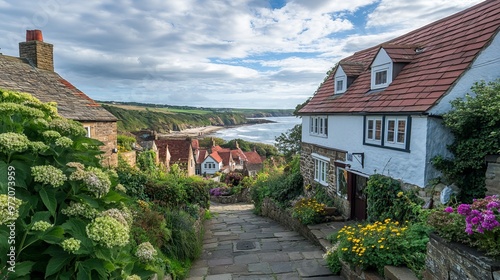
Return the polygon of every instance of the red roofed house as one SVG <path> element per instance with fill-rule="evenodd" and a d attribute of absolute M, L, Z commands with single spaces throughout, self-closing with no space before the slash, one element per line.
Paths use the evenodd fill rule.
<path fill-rule="evenodd" d="M 213 151 L 212 153 L 205 158 L 201 164 L 201 174 L 215 174 L 215 173 L 220 171 L 223 167 L 223 161 L 222 159 L 217 151 Z"/>
<path fill-rule="evenodd" d="M 59 115 L 80 122 L 87 131 L 87 136 L 99 140 L 105 144 L 101 148 L 104 153 L 102 164 L 116 166 L 118 159 L 116 151 L 117 145 L 117 118 L 54 71 L 53 52 L 53 45 L 43 41 L 41 30 L 27 30 L 26 37 L 26 42 L 19 43 L 20 58 L 0 54 L 0 88 L 8 90 L 23 92 L 31 94 L 42 102 L 56 102 Z"/>
<path fill-rule="evenodd" d="M 186 139 L 164 139 L 154 140 L 158 150 L 159 158 L 160 162 L 164 164 L 168 170 L 172 164 L 178 164 L 182 170 L 186 171 L 187 175 L 191 176 L 195 174 L 195 165 L 196 165 L 193 151 L 192 146 L 192 142 L 190 138 Z"/>
<path fill-rule="evenodd" d="M 244 162 L 243 171 L 244 169 L 244 175 L 249 176 L 256 176 L 258 172 L 262 169 L 263 165 L 263 162 L 261 157 L 255 150 L 251 152 L 244 152 L 244 153 L 246 157 L 247 161 Z"/>
<path fill-rule="evenodd" d="M 317 183 L 328 188 L 329 193 L 334 194 L 336 202 L 341 203 L 344 216 L 363 220 L 366 216 L 366 198 L 362 192 L 370 175 L 377 173 L 385 174 L 412 185 L 426 187 L 430 180 L 440 175 L 429 162 L 436 155 L 449 155 L 445 146 L 453 141 L 451 134 L 443 127 L 441 116 L 451 109 L 450 101 L 469 93 L 472 85 L 480 81 L 493 81 L 500 78 L 500 38 L 498 34 L 500 23 L 500 1 L 488 0 L 461 12 L 440 20 L 384 43 L 355 53 L 339 62 L 311 99 L 299 112 L 302 117 L 302 140 L 301 171 L 306 184 Z"/>

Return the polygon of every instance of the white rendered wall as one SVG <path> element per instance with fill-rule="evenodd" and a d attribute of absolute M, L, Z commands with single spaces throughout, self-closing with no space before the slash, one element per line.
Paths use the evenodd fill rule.
<path fill-rule="evenodd" d="M 441 115 L 451 109 L 450 101 L 454 100 L 459 97 L 464 97 L 466 93 L 472 93 L 471 88 L 474 83 L 483 80 L 487 82 L 493 81 L 500 78 L 500 59 L 499 61 L 500 53 L 500 35 L 497 34 L 490 45 L 486 49 L 482 51 L 466 73 L 460 78 L 456 84 L 448 94 L 442 98 L 438 104 L 428 111 L 432 115 Z"/>
<path fill-rule="evenodd" d="M 209 174 L 213 174 L 220 170 L 219 162 L 218 164 L 213 158 L 209 157 L 207 157 L 203 163 L 201 165 L 201 171 L 202 175 L 204 173 Z M 215 168 L 205 168 L 205 164 L 207 163 L 213 163 L 215 166 Z"/>
<path fill-rule="evenodd" d="M 335 149 L 347 151 L 349 153 L 364 153 L 364 168 L 358 160 L 353 156 L 353 160 L 345 162 L 351 165 L 351 169 L 370 175 L 378 173 L 390 176 L 421 187 L 425 187 L 425 174 L 427 158 L 426 150 L 427 130 L 427 117 L 423 116 L 412 116 L 411 127 L 410 152 L 399 151 L 385 148 L 363 145 L 363 125 L 364 117 L 352 115 L 335 115 L 329 117 L 328 121 L 329 127 L 329 133 L 328 138 L 317 137 L 309 135 L 309 116 L 303 116 L 303 124 L 302 141 L 305 142 Z"/>

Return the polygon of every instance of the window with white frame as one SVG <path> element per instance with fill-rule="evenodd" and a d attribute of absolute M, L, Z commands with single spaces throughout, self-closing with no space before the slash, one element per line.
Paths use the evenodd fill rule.
<path fill-rule="evenodd" d="M 344 93 L 346 90 L 346 77 L 344 76 L 336 76 L 335 79 L 335 94 L 337 94 Z"/>
<path fill-rule="evenodd" d="M 382 117 L 367 117 L 366 125 L 365 140 L 366 142 L 374 144 L 381 144 L 382 136 Z"/>
<path fill-rule="evenodd" d="M 406 117 L 387 117 L 386 120 L 386 128 L 387 126 L 385 138 L 386 140 L 386 144 L 398 147 L 404 147 L 406 142 L 407 119 Z"/>
<path fill-rule="evenodd" d="M 387 87 L 392 81 L 392 77 L 394 69 L 392 60 L 387 53 L 382 47 L 377 54 L 372 64 L 371 69 L 371 90 L 377 89 L 381 89 Z"/>
<path fill-rule="evenodd" d="M 407 116 L 367 116 L 365 119 L 365 133 L 364 144 L 371 145 L 375 145 L 383 147 L 394 148 L 409 151 L 409 134 L 411 117 Z"/>
<path fill-rule="evenodd" d="M 329 158 L 316 154 L 313 153 L 312 155 L 314 162 L 314 180 L 323 185 L 327 186 L 328 184 L 329 163 Z"/>
<path fill-rule="evenodd" d="M 311 135 L 327 137 L 328 135 L 328 117 L 324 116 L 315 116 L 310 118 L 310 130 L 309 130 Z"/>
<path fill-rule="evenodd" d="M 347 170 L 341 167 L 336 167 L 336 176 L 337 194 L 341 197 L 345 199 L 347 199 L 347 193 L 348 189 L 347 180 L 347 174 L 348 176 Z"/>

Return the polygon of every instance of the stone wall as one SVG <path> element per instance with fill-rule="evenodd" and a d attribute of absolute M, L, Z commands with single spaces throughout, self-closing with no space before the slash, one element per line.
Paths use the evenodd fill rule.
<path fill-rule="evenodd" d="M 251 200 L 250 192 L 248 188 L 245 188 L 239 193 L 235 195 L 225 196 L 211 196 L 210 199 L 211 201 L 216 202 L 222 204 L 229 204 L 241 202 L 252 203 L 252 198 Z"/>
<path fill-rule="evenodd" d="M 490 155 L 486 157 L 486 161 L 488 165 L 486 173 L 486 181 L 485 179 L 487 191 L 486 195 L 493 195 L 495 194 L 500 195 L 500 155 Z"/>
<path fill-rule="evenodd" d="M 429 243 L 427 245 L 427 251 L 426 268 L 423 279 L 428 280 L 451 280 L 470 279 L 493 280 L 500 280 L 500 262 L 491 259 L 485 256 L 473 248 L 457 243 L 448 243 L 436 235 L 431 234 Z"/>
<path fill-rule="evenodd" d="M 300 164 L 301 173 L 304 179 L 304 186 L 309 185 L 320 185 L 314 179 L 314 160 L 311 154 L 315 153 L 330 159 L 329 165 L 328 180 L 327 193 L 333 198 L 335 206 L 341 213 L 344 218 L 349 219 L 351 214 L 350 204 L 347 200 L 338 196 L 336 190 L 336 176 L 334 162 L 337 160 L 342 161 L 346 161 L 346 154 L 345 152 L 302 142 Z"/>
<path fill-rule="evenodd" d="M 128 152 L 120 152 L 119 156 L 131 166 L 133 167 L 136 166 L 136 159 L 137 155 L 136 151 L 130 151 Z"/>
<path fill-rule="evenodd" d="M 39 41 L 31 41 L 27 42 L 23 42 L 19 43 L 19 48 L 20 58 L 28 58 L 37 68 L 46 70 L 50 71 L 54 71 L 53 56 L 53 45 L 51 44 Z"/>
<path fill-rule="evenodd" d="M 104 152 L 102 162 L 103 166 L 109 166 L 116 167 L 118 164 L 118 158 L 117 154 L 114 149 L 117 149 L 117 122 L 81 122 L 85 126 L 90 126 L 90 134 L 91 138 L 97 139 L 105 144 L 100 148 Z"/>
<path fill-rule="evenodd" d="M 317 245 L 320 245 L 319 240 L 312 233 L 307 226 L 302 224 L 298 219 L 292 217 L 290 208 L 286 210 L 279 208 L 270 198 L 265 198 L 262 203 L 261 210 L 261 215 L 272 219 L 282 225 L 299 233 Z"/>

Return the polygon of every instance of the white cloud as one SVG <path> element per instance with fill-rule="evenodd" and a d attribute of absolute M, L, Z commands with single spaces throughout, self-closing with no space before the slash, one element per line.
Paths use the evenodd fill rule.
<path fill-rule="evenodd" d="M 186 0 L 180 1 L 146 0 L 141 1 L 125 0 L 81 1 L 57 0 L 38 1 L 18 0 L 14 6 L 6 1 L 0 0 L 0 28 L 4 35 L 0 37 L 1 53 L 18 56 L 18 42 L 24 40 L 25 29 L 41 29 L 46 42 L 54 43 L 55 70 L 92 97 L 101 100 L 116 100 L 213 107 L 258 107 L 293 108 L 311 96 L 323 80 L 327 71 L 340 59 L 357 51 L 377 44 L 477 3 L 480 0 L 459 0 L 455 1 L 433 0 L 291 0 L 274 10 L 267 0 Z M 368 5 L 375 10 L 371 11 L 363 9 Z"/>

